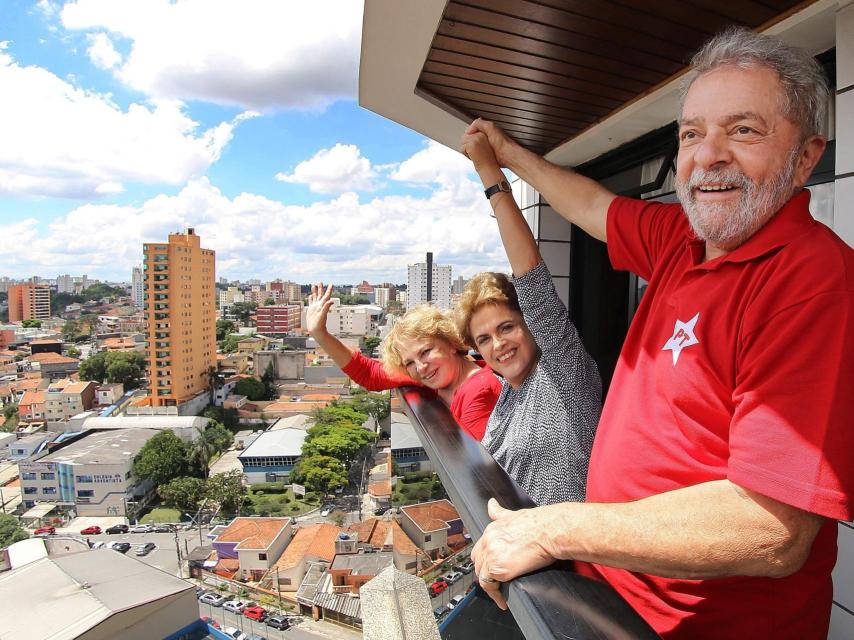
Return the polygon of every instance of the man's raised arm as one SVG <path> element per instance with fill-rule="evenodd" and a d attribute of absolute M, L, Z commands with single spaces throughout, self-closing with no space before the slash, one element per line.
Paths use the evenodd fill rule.
<path fill-rule="evenodd" d="M 495 123 L 478 118 L 467 128 L 466 134 L 481 132 L 486 135 L 500 165 L 509 169 L 539 191 L 551 207 L 569 221 L 599 240 L 606 241 L 606 221 L 608 208 L 616 196 L 595 181 L 556 165 L 528 150 L 506 136 Z"/>

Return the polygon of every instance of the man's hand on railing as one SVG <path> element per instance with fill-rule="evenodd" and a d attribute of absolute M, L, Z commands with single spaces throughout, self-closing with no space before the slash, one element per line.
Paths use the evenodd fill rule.
<path fill-rule="evenodd" d="M 493 497 L 488 502 L 488 513 L 493 522 L 489 524 L 472 550 L 471 558 L 475 565 L 476 574 L 482 587 L 501 609 L 507 609 L 507 604 L 500 590 L 500 585 L 519 576 L 552 564 L 556 559 L 548 549 L 546 532 L 555 526 L 547 507 L 516 510 L 502 508 Z"/>

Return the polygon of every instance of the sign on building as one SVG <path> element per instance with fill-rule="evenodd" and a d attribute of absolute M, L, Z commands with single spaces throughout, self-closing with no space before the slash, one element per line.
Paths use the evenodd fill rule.
<path fill-rule="evenodd" d="M 306 492 L 305 486 L 294 483 L 290 486 L 292 486 L 292 490 L 295 496 L 296 495 L 305 496 Z"/>

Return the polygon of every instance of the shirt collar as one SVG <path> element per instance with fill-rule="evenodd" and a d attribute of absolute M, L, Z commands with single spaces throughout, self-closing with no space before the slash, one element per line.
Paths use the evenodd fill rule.
<path fill-rule="evenodd" d="M 809 211 L 810 191 L 803 188 L 799 193 L 795 194 L 776 214 L 745 242 L 731 252 L 707 262 L 702 262 L 705 252 L 705 242 L 696 238 L 690 230 L 687 245 L 695 268 L 712 271 L 724 264 L 746 262 L 759 258 L 770 252 L 786 245 L 810 229 L 816 222 Z"/>

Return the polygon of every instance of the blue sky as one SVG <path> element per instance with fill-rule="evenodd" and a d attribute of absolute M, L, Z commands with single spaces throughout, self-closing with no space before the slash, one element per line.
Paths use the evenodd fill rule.
<path fill-rule="evenodd" d="M 217 251 L 218 277 L 341 281 L 405 282 L 407 263 L 420 261 L 427 250 L 465 276 L 486 269 L 506 269 L 506 260 L 480 187 L 467 161 L 459 154 L 358 106 L 356 99 L 361 23 L 361 3 L 348 0 L 289 3 L 278 0 L 215 1 L 211 0 L 75 0 L 70 2 L 6 0 L 0 6 L 0 206 L 0 277 L 55 276 L 62 273 L 128 281 L 131 267 L 140 261 L 142 242 L 164 240 L 168 232 L 194 225 L 206 246 Z"/>

